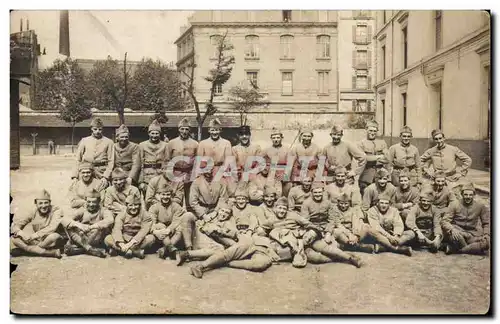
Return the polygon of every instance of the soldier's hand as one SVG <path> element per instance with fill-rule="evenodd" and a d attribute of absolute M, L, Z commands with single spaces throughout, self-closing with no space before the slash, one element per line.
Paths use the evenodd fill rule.
<path fill-rule="evenodd" d="M 24 241 L 28 241 L 30 236 L 31 235 L 27 234 L 21 230 L 21 231 L 18 232 L 17 235 L 19 237 Z"/>
<path fill-rule="evenodd" d="M 118 244 L 117 242 L 117 246 L 122 252 L 126 252 L 127 251 L 126 244 L 123 242 L 119 242 Z"/>
<path fill-rule="evenodd" d="M 453 229 L 452 229 L 450 234 L 451 234 L 452 239 L 456 241 L 460 240 L 460 236 L 459 232 Z"/>
<path fill-rule="evenodd" d="M 397 237 L 391 236 L 386 237 L 388 238 L 389 242 L 393 245 L 398 245 L 399 241 L 395 238 Z"/>
<path fill-rule="evenodd" d="M 355 172 L 351 170 L 352 171 L 348 171 L 346 177 L 349 178 L 353 178 L 353 180 L 356 175 Z"/>
<path fill-rule="evenodd" d="M 425 244 L 426 238 L 423 234 L 422 232 L 418 231 L 417 234 L 417 238 L 419 242 L 419 243 L 423 244 L 424 242 Z"/>
<path fill-rule="evenodd" d="M 132 178 L 128 177 L 127 177 L 126 181 L 128 184 L 132 184 Z"/>
<path fill-rule="evenodd" d="M 358 236 L 354 235 L 351 235 L 349 239 L 351 244 L 353 245 L 358 243 L 359 241 L 359 240 Z"/>
<path fill-rule="evenodd" d="M 86 233 L 90 231 L 90 226 L 85 224 L 80 224 L 80 229 L 85 233 Z"/>

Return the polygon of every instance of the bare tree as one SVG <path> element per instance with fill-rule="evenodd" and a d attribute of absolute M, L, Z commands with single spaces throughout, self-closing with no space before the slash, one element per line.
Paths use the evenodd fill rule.
<path fill-rule="evenodd" d="M 264 95 L 259 92 L 259 88 L 257 86 L 254 82 L 250 82 L 250 87 L 246 87 L 242 85 L 240 85 L 233 87 L 229 90 L 229 97 L 228 99 L 232 104 L 233 109 L 237 111 L 240 115 L 240 125 L 244 127 L 247 123 L 247 117 L 248 113 L 252 108 L 260 106 L 265 106 L 269 104 L 268 100 L 264 100 Z"/>

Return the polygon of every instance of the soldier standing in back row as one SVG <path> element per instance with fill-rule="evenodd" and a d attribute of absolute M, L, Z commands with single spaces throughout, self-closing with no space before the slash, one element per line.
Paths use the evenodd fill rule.
<path fill-rule="evenodd" d="M 167 144 L 161 140 L 161 128 L 159 123 L 155 120 L 150 125 L 148 129 L 149 140 L 141 142 L 139 145 L 141 154 L 142 170 L 139 179 L 139 188 L 144 195 L 148 184 L 151 179 L 162 173 L 163 164 L 167 156 Z"/>
<path fill-rule="evenodd" d="M 256 162 L 254 162 L 248 166 L 246 165 L 248 157 L 258 156 L 262 156 L 261 149 L 259 145 L 253 144 L 251 142 L 251 131 L 249 126 L 241 126 L 239 130 L 238 136 L 239 142 L 236 146 L 232 147 L 232 153 L 236 160 L 236 165 L 238 169 L 238 179 L 240 182 L 242 178 L 242 174 L 246 167 L 256 167 Z"/>
<path fill-rule="evenodd" d="M 275 165 L 277 168 L 286 167 L 289 156 L 291 156 L 290 149 L 282 144 L 283 136 L 282 132 L 273 127 L 271 134 L 272 147 L 271 146 L 264 150 L 263 154 L 265 159 L 271 166 Z M 275 175 L 276 180 L 281 181 L 283 188 L 282 187 L 283 196 L 288 197 L 289 192 L 292 187 L 292 183 L 290 177 L 290 173 L 286 178 L 284 170 L 276 170 Z"/>
<path fill-rule="evenodd" d="M 129 130 L 125 125 L 121 125 L 116 131 L 117 143 L 113 144 L 114 162 L 114 168 L 119 167 L 128 173 L 127 181 L 132 184 L 136 186 L 138 180 L 141 167 L 140 150 L 138 144 L 129 141 Z"/>
<path fill-rule="evenodd" d="M 377 139 L 378 125 L 376 121 L 369 121 L 367 124 L 367 138 L 358 143 L 360 148 L 366 155 L 366 160 L 367 162 L 365 168 L 361 174 L 359 180 L 360 193 L 363 195 L 365 188 L 373 182 L 375 177 L 376 171 L 381 168 L 386 166 L 388 163 L 387 155 L 388 155 L 387 143 L 382 139 Z"/>
<path fill-rule="evenodd" d="M 393 169 L 392 174 L 392 184 L 397 187 L 399 186 L 399 175 L 402 170 L 406 168 L 408 170 L 410 178 L 410 185 L 413 187 L 421 182 L 420 157 L 418 148 L 410 143 L 412 136 L 412 129 L 405 125 L 401 130 L 400 134 L 401 142 L 391 146 L 389 150 L 388 158 Z"/>
<path fill-rule="evenodd" d="M 299 143 L 293 147 L 290 154 L 294 156 L 295 158 L 292 181 L 296 183 L 301 183 L 300 175 L 301 176 L 302 163 L 301 158 L 303 159 L 306 157 L 312 157 L 306 167 L 307 171 L 306 176 L 313 178 L 316 176 L 316 172 L 318 167 L 318 159 L 321 154 L 321 150 L 316 144 L 312 143 L 313 134 L 312 130 L 302 130 L 300 137 L 300 143 Z"/>
<path fill-rule="evenodd" d="M 83 162 L 87 162 L 91 163 L 94 169 L 94 175 L 99 179 L 103 178 L 107 181 L 106 186 L 110 183 L 108 183 L 114 165 L 113 156 L 113 141 L 102 134 L 103 124 L 100 118 L 94 118 L 91 123 L 91 129 L 92 133 L 91 136 L 85 137 L 79 143 L 76 155 L 77 162 L 71 178 L 74 179 L 78 179 L 79 164 Z"/>

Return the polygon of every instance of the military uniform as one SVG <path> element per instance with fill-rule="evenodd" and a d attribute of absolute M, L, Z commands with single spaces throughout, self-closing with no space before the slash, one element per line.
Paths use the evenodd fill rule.
<path fill-rule="evenodd" d="M 208 182 L 203 176 L 199 176 L 193 183 L 191 187 L 190 194 L 190 204 L 194 211 L 194 213 L 198 218 L 202 218 L 206 214 L 214 211 L 217 206 L 219 202 L 222 202 L 228 199 L 228 194 L 226 185 L 223 182 L 213 181 Z"/>
<path fill-rule="evenodd" d="M 380 212 L 377 206 L 373 206 L 368 210 L 367 215 L 369 225 L 374 229 L 379 232 L 384 236 L 391 235 L 402 236 L 404 229 L 404 224 L 399 214 L 398 210 L 394 207 L 390 206 L 388 210 L 384 213 Z"/>
<path fill-rule="evenodd" d="M 173 193 L 172 200 L 181 206 L 183 205 L 184 199 L 184 187 L 185 183 L 181 182 L 174 181 L 170 181 L 167 177 L 165 173 L 157 176 L 151 179 L 148 184 L 145 196 L 145 203 L 146 208 L 150 208 L 154 204 L 158 202 L 156 195 L 158 189 L 168 184 L 172 187 Z"/>
<path fill-rule="evenodd" d="M 282 183 L 274 178 L 269 177 L 265 176 L 261 173 L 259 173 L 249 182 L 248 187 L 248 194 L 250 201 L 251 205 L 259 205 L 263 202 L 263 198 L 264 192 L 266 187 L 272 187 L 275 189 L 277 197 L 282 197 Z"/>
<path fill-rule="evenodd" d="M 288 197 L 288 206 L 289 210 L 291 210 L 300 211 L 302 204 L 305 200 L 311 196 L 311 190 L 307 191 L 305 191 L 301 185 L 291 188 Z"/>
<path fill-rule="evenodd" d="M 127 183 L 126 183 L 123 190 L 119 191 L 117 189 L 114 185 L 107 188 L 104 192 L 103 206 L 113 212 L 115 215 L 122 212 L 126 209 L 126 197 L 136 195 L 141 193 L 138 188 Z M 118 168 L 113 171 L 113 177 L 125 177 L 126 175 L 122 169 Z"/>
<path fill-rule="evenodd" d="M 322 151 L 316 144 L 312 143 L 306 147 L 302 143 L 298 143 L 291 150 L 290 154 L 295 157 L 295 161 L 293 171 L 293 176 L 292 181 L 296 182 L 301 180 L 294 180 L 299 179 L 302 166 L 302 162 L 298 159 L 301 157 L 313 157 L 313 159 L 308 163 L 307 168 L 306 176 L 314 178 L 316 174 L 318 166 L 319 157 L 322 153 Z"/>
<path fill-rule="evenodd" d="M 211 219 L 203 224 L 203 225 L 200 229 L 201 232 L 209 237 L 216 242 L 220 244 L 226 248 L 235 244 L 238 242 L 238 230 L 236 226 L 236 221 L 232 214 L 234 208 L 223 202 L 219 204 L 217 209 L 217 213 L 213 213 Z M 228 219 L 219 219 L 219 212 L 221 209 L 225 209 L 227 213 L 232 213 Z"/>
<path fill-rule="evenodd" d="M 141 157 L 141 163 L 142 169 L 139 178 L 139 183 L 142 184 L 143 183 L 147 185 L 151 179 L 161 174 L 163 165 L 167 158 L 167 143 L 161 140 L 157 144 L 150 141 L 152 140 L 147 140 L 140 143 L 139 145 Z M 155 119 L 148 128 L 148 132 L 155 131 L 161 132 L 161 128 L 158 122 Z"/>
<path fill-rule="evenodd" d="M 313 197 L 311 196 L 304 201 L 301 207 L 301 211 L 300 213 L 302 217 L 308 220 L 320 228 L 324 232 L 331 232 L 330 224 L 333 224 L 333 211 L 334 205 L 330 200 L 325 197 L 320 201 L 315 201 Z"/>
<path fill-rule="evenodd" d="M 404 223 L 406 219 L 409 211 L 409 210 L 418 204 L 419 200 L 419 193 L 416 187 L 410 187 L 406 190 L 402 190 L 399 186 L 395 192 L 394 201 L 394 205 L 399 211 L 402 219 Z M 404 208 L 402 204 L 407 204 L 412 203 L 413 205 L 409 207 Z"/>
<path fill-rule="evenodd" d="M 245 170 L 245 168 L 256 167 L 258 162 L 254 161 L 250 166 L 246 166 L 247 160 L 250 157 L 256 157 L 254 156 L 262 157 L 263 155 L 262 151 L 260 146 L 256 144 L 252 144 L 249 139 L 249 142 L 245 145 L 241 142 L 232 148 L 232 154 L 235 158 L 238 171 L 238 179 L 241 180 L 242 174 Z M 251 135 L 250 126 L 241 126 L 239 133 L 240 135 L 244 134 Z"/>
<path fill-rule="evenodd" d="M 128 173 L 128 178 L 131 178 L 134 184 L 138 183 L 141 166 L 141 158 L 139 145 L 135 143 L 129 142 L 125 147 L 121 147 L 119 143 L 114 143 L 113 147 L 114 161 L 114 167 L 119 167 Z M 129 133 L 128 129 L 125 125 L 121 125 L 116 131 L 116 135 L 118 136 L 123 133 Z"/>
<path fill-rule="evenodd" d="M 96 138 L 92 136 L 88 136 L 83 138 L 79 143 L 76 155 L 77 162 L 71 178 L 78 178 L 79 164 L 83 162 L 87 162 L 92 164 L 96 178 L 100 179 L 101 178 L 109 179 L 114 166 L 113 147 L 113 141 L 103 135 L 101 138 Z M 102 127 L 102 122 L 99 118 L 95 118 L 90 125 L 93 127 Z"/>
<path fill-rule="evenodd" d="M 405 232 L 408 237 L 403 239 L 407 241 L 402 244 L 409 244 L 407 243 L 423 245 L 418 242 L 416 233 L 421 232 L 426 238 L 430 240 L 434 240 L 438 237 L 439 246 L 440 244 L 440 238 L 442 237 L 441 218 L 439 213 L 434 206 L 431 205 L 429 209 L 425 210 L 423 209 L 417 204 L 411 208 L 409 212 L 407 217 L 406 222 L 407 227 L 412 231 L 408 232 Z M 437 253 L 437 247 L 432 251 Z M 424 246 L 427 244 L 423 244 Z"/>
<path fill-rule="evenodd" d="M 275 170 L 275 179 L 282 182 L 283 188 L 283 195 L 288 196 L 288 193 L 291 188 L 291 172 L 293 167 L 294 159 L 290 149 L 281 144 L 282 145 L 276 146 L 272 145 L 269 147 L 263 150 L 263 156 L 266 162 L 276 166 L 276 168 L 284 168 L 287 166 L 289 157 L 291 161 L 290 173 L 286 174 L 285 170 L 279 169 Z M 281 132 L 274 128 L 273 128 L 271 136 L 275 135 L 279 135 L 283 136 Z"/>
<path fill-rule="evenodd" d="M 332 203 L 336 205 L 338 197 L 343 194 L 347 194 L 350 198 L 351 206 L 355 207 L 356 206 L 361 206 L 362 198 L 360 193 L 359 188 L 356 184 L 349 184 L 345 183 L 343 186 L 339 186 L 334 182 L 325 187 L 325 191 Z"/>
<path fill-rule="evenodd" d="M 369 208 L 375 205 L 379 198 L 382 193 L 387 194 L 390 198 L 391 205 L 395 203 L 396 189 L 391 183 L 387 183 L 384 189 L 380 188 L 377 183 L 373 183 L 365 189 L 362 200 L 362 210 L 367 212 Z"/>
<path fill-rule="evenodd" d="M 85 202 L 85 194 L 89 189 L 94 189 L 102 194 L 104 193 L 104 189 L 106 188 L 106 184 L 102 180 L 96 179 L 93 175 L 89 183 L 85 183 L 82 179 L 79 179 L 71 185 L 69 189 L 70 195 L 70 207 L 76 209 L 80 208 L 80 207 L 84 206 Z M 91 164 L 85 162 L 80 164 L 80 171 L 84 169 L 89 169 L 93 171 Z"/>
<path fill-rule="evenodd" d="M 405 147 L 400 143 L 394 145 L 389 148 L 388 159 L 392 167 L 392 182 L 395 186 L 399 186 L 399 175 L 401 171 L 405 168 L 409 170 L 410 180 L 411 186 L 416 186 L 421 180 L 420 158 L 418 148 L 411 144 Z"/>

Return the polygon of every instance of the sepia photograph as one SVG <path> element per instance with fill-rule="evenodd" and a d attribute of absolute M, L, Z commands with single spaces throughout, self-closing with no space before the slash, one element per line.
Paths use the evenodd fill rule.
<path fill-rule="evenodd" d="M 486 315 L 492 312 L 490 233 L 492 143 L 491 83 L 491 10 L 358 10 L 10 10 L 10 313 L 16 315 L 408 315 Z"/>

